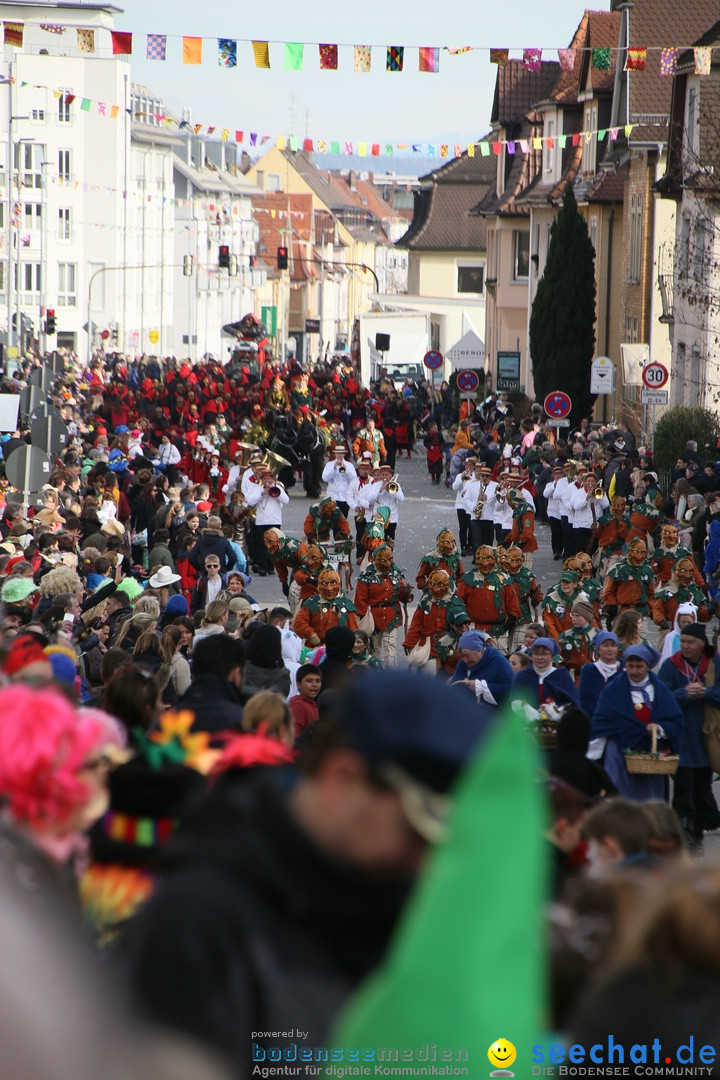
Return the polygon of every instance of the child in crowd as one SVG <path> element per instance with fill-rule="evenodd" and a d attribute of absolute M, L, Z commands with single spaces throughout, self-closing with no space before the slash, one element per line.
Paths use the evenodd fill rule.
<path fill-rule="evenodd" d="M 296 738 L 312 723 L 318 720 L 318 708 L 316 700 L 322 688 L 322 676 L 320 671 L 314 664 L 304 664 L 297 670 L 296 679 L 298 694 L 289 699 L 288 705 L 294 724 L 294 730 Z"/>

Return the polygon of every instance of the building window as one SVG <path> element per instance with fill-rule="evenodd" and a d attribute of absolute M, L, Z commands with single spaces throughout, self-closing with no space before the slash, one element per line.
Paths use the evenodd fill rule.
<path fill-rule="evenodd" d="M 58 99 L 58 123 L 70 124 L 72 115 L 71 112 L 71 105 L 66 101 L 66 97 L 71 93 L 69 90 L 60 90 L 61 95 Z"/>
<path fill-rule="evenodd" d="M 529 230 L 515 230 L 513 234 L 514 240 L 514 248 L 513 281 L 527 281 L 529 276 L 530 240 Z"/>
<path fill-rule="evenodd" d="M 698 281 L 702 280 L 705 257 L 706 229 L 704 222 L 699 220 L 695 227 L 695 242 L 693 250 L 693 269 L 692 276 Z"/>
<path fill-rule="evenodd" d="M 676 262 L 678 275 L 682 277 L 688 275 L 689 266 L 690 228 L 690 216 L 686 214 L 682 217 Z"/>
<path fill-rule="evenodd" d="M 32 263 L 23 263 L 21 266 L 23 289 L 26 292 L 40 292 L 41 288 L 41 268 L 40 264 Z"/>
<path fill-rule="evenodd" d="M 46 118 L 44 109 L 37 108 L 31 110 L 31 119 L 33 123 L 38 124 L 44 124 Z"/>
<path fill-rule="evenodd" d="M 631 195 L 629 217 L 628 277 L 629 283 L 639 283 L 641 279 L 642 257 L 643 211 L 643 197 L 640 193 Z"/>
<path fill-rule="evenodd" d="M 62 149 L 58 151 L 58 169 L 59 179 L 64 182 L 69 182 L 71 178 L 71 151 L 68 149 Z"/>
<path fill-rule="evenodd" d="M 589 234 L 590 238 L 594 251 L 597 251 L 597 217 L 593 216 L 590 220 L 590 225 Z"/>
<path fill-rule="evenodd" d="M 699 155 L 698 120 L 698 90 L 694 87 L 689 87 L 688 92 L 686 123 L 686 142 L 689 154 L 692 160 L 696 161 Z"/>
<path fill-rule="evenodd" d="M 67 207 L 62 207 L 58 209 L 58 239 L 62 241 L 69 241 L 71 238 L 71 209 Z"/>
<path fill-rule="evenodd" d="M 281 192 L 281 179 L 279 174 L 268 174 L 266 184 L 266 192 Z"/>
<path fill-rule="evenodd" d="M 638 317 L 626 316 L 625 325 L 625 342 L 629 344 L 639 343 L 639 322 Z"/>
<path fill-rule="evenodd" d="M 554 167 L 555 123 L 553 120 L 549 120 L 546 125 L 546 133 L 547 138 L 544 142 L 544 173 L 552 173 Z M 551 140 L 552 145 L 548 145 L 548 140 Z"/>
<path fill-rule="evenodd" d="M 30 230 L 41 229 L 42 205 L 38 203 L 26 203 L 24 207 L 24 217 L 25 229 Z"/>
<path fill-rule="evenodd" d="M 584 112 L 584 129 L 581 135 L 583 142 L 582 172 L 586 173 L 594 173 L 596 169 L 597 137 L 597 106 L 587 107 Z"/>
<path fill-rule="evenodd" d="M 693 395 L 692 401 L 696 402 L 699 401 L 701 393 L 701 374 L 700 351 L 699 346 L 695 344 L 691 347 L 690 362 L 690 377 L 691 391 Z"/>
<path fill-rule="evenodd" d="M 33 143 L 23 143 L 18 148 L 17 166 L 18 172 L 22 174 L 22 182 L 26 188 L 34 187 L 39 190 L 42 186 L 42 180 L 41 163 L 43 159 L 43 146 Z"/>
<path fill-rule="evenodd" d="M 476 294 L 482 294 L 484 285 L 484 266 L 458 266 L 457 287 L 457 292 L 463 294 L 467 293 Z"/>
<path fill-rule="evenodd" d="M 63 306 L 72 307 L 76 306 L 77 298 L 76 292 L 77 284 L 77 266 L 73 263 L 58 262 L 58 306 Z"/>

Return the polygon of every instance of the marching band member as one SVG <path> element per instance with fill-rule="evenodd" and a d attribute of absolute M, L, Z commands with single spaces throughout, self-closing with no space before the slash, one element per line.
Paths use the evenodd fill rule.
<path fill-rule="evenodd" d="M 357 477 L 349 483 L 347 491 L 348 510 L 353 512 L 355 518 L 357 563 L 361 562 L 363 557 L 362 540 L 369 516 L 363 502 L 363 490 L 372 484 L 371 470 L 372 466 L 372 456 L 368 450 L 357 460 Z"/>
<path fill-rule="evenodd" d="M 545 486 L 543 494 L 547 502 L 547 514 L 551 532 L 551 541 L 553 556 L 556 561 L 562 559 L 563 549 L 563 541 L 561 511 L 562 505 L 560 496 L 564 485 L 563 467 L 558 465 L 552 469 L 552 480 Z M 558 485 L 562 485 L 559 492 Z"/>
<path fill-rule="evenodd" d="M 336 443 L 332 449 L 333 457 L 325 466 L 322 473 L 322 480 L 327 486 L 327 495 L 331 496 L 337 503 L 346 518 L 349 514 L 349 488 L 352 482 L 357 479 L 357 473 L 352 462 L 346 459 L 346 448 L 344 443 Z"/>
<path fill-rule="evenodd" d="M 453 479 L 452 488 L 456 493 L 455 508 L 458 520 L 460 554 L 465 555 L 470 553 L 470 524 L 471 510 L 469 505 L 470 501 L 468 490 L 471 486 L 474 476 L 474 468 L 477 463 L 477 459 L 471 455 L 465 459 L 462 471 Z"/>
<path fill-rule="evenodd" d="M 596 497 L 601 489 L 599 479 L 592 472 L 583 475 L 581 484 L 575 483 L 570 488 L 568 498 L 573 514 L 572 521 L 572 547 L 573 553 L 586 552 L 593 537 L 593 532 L 597 530 L 599 520 L 603 511 L 609 507 L 609 501 L 604 493 L 598 498 Z"/>
<path fill-rule="evenodd" d="M 278 484 L 273 472 L 268 468 L 261 471 L 262 484 L 252 483 L 247 496 L 247 505 L 256 509 L 254 522 L 252 528 L 252 546 L 255 552 L 259 575 L 264 576 L 273 573 L 273 566 L 264 543 L 265 532 L 272 527 L 282 529 L 282 506 L 289 504 L 289 496 L 283 487 Z"/>

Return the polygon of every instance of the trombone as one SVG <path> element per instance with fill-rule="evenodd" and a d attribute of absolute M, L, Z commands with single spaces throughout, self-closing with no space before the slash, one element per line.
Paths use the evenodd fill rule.
<path fill-rule="evenodd" d="M 598 501 L 601 501 L 605 496 L 604 487 L 600 484 L 594 488 L 593 494 L 593 498 Z"/>

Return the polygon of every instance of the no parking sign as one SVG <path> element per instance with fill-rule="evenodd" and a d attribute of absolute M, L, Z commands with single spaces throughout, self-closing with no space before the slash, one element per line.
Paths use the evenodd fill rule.
<path fill-rule="evenodd" d="M 464 393 L 474 393 L 479 388 L 479 377 L 475 371 L 468 369 L 458 373 L 457 380 L 457 385 L 459 390 Z"/>

